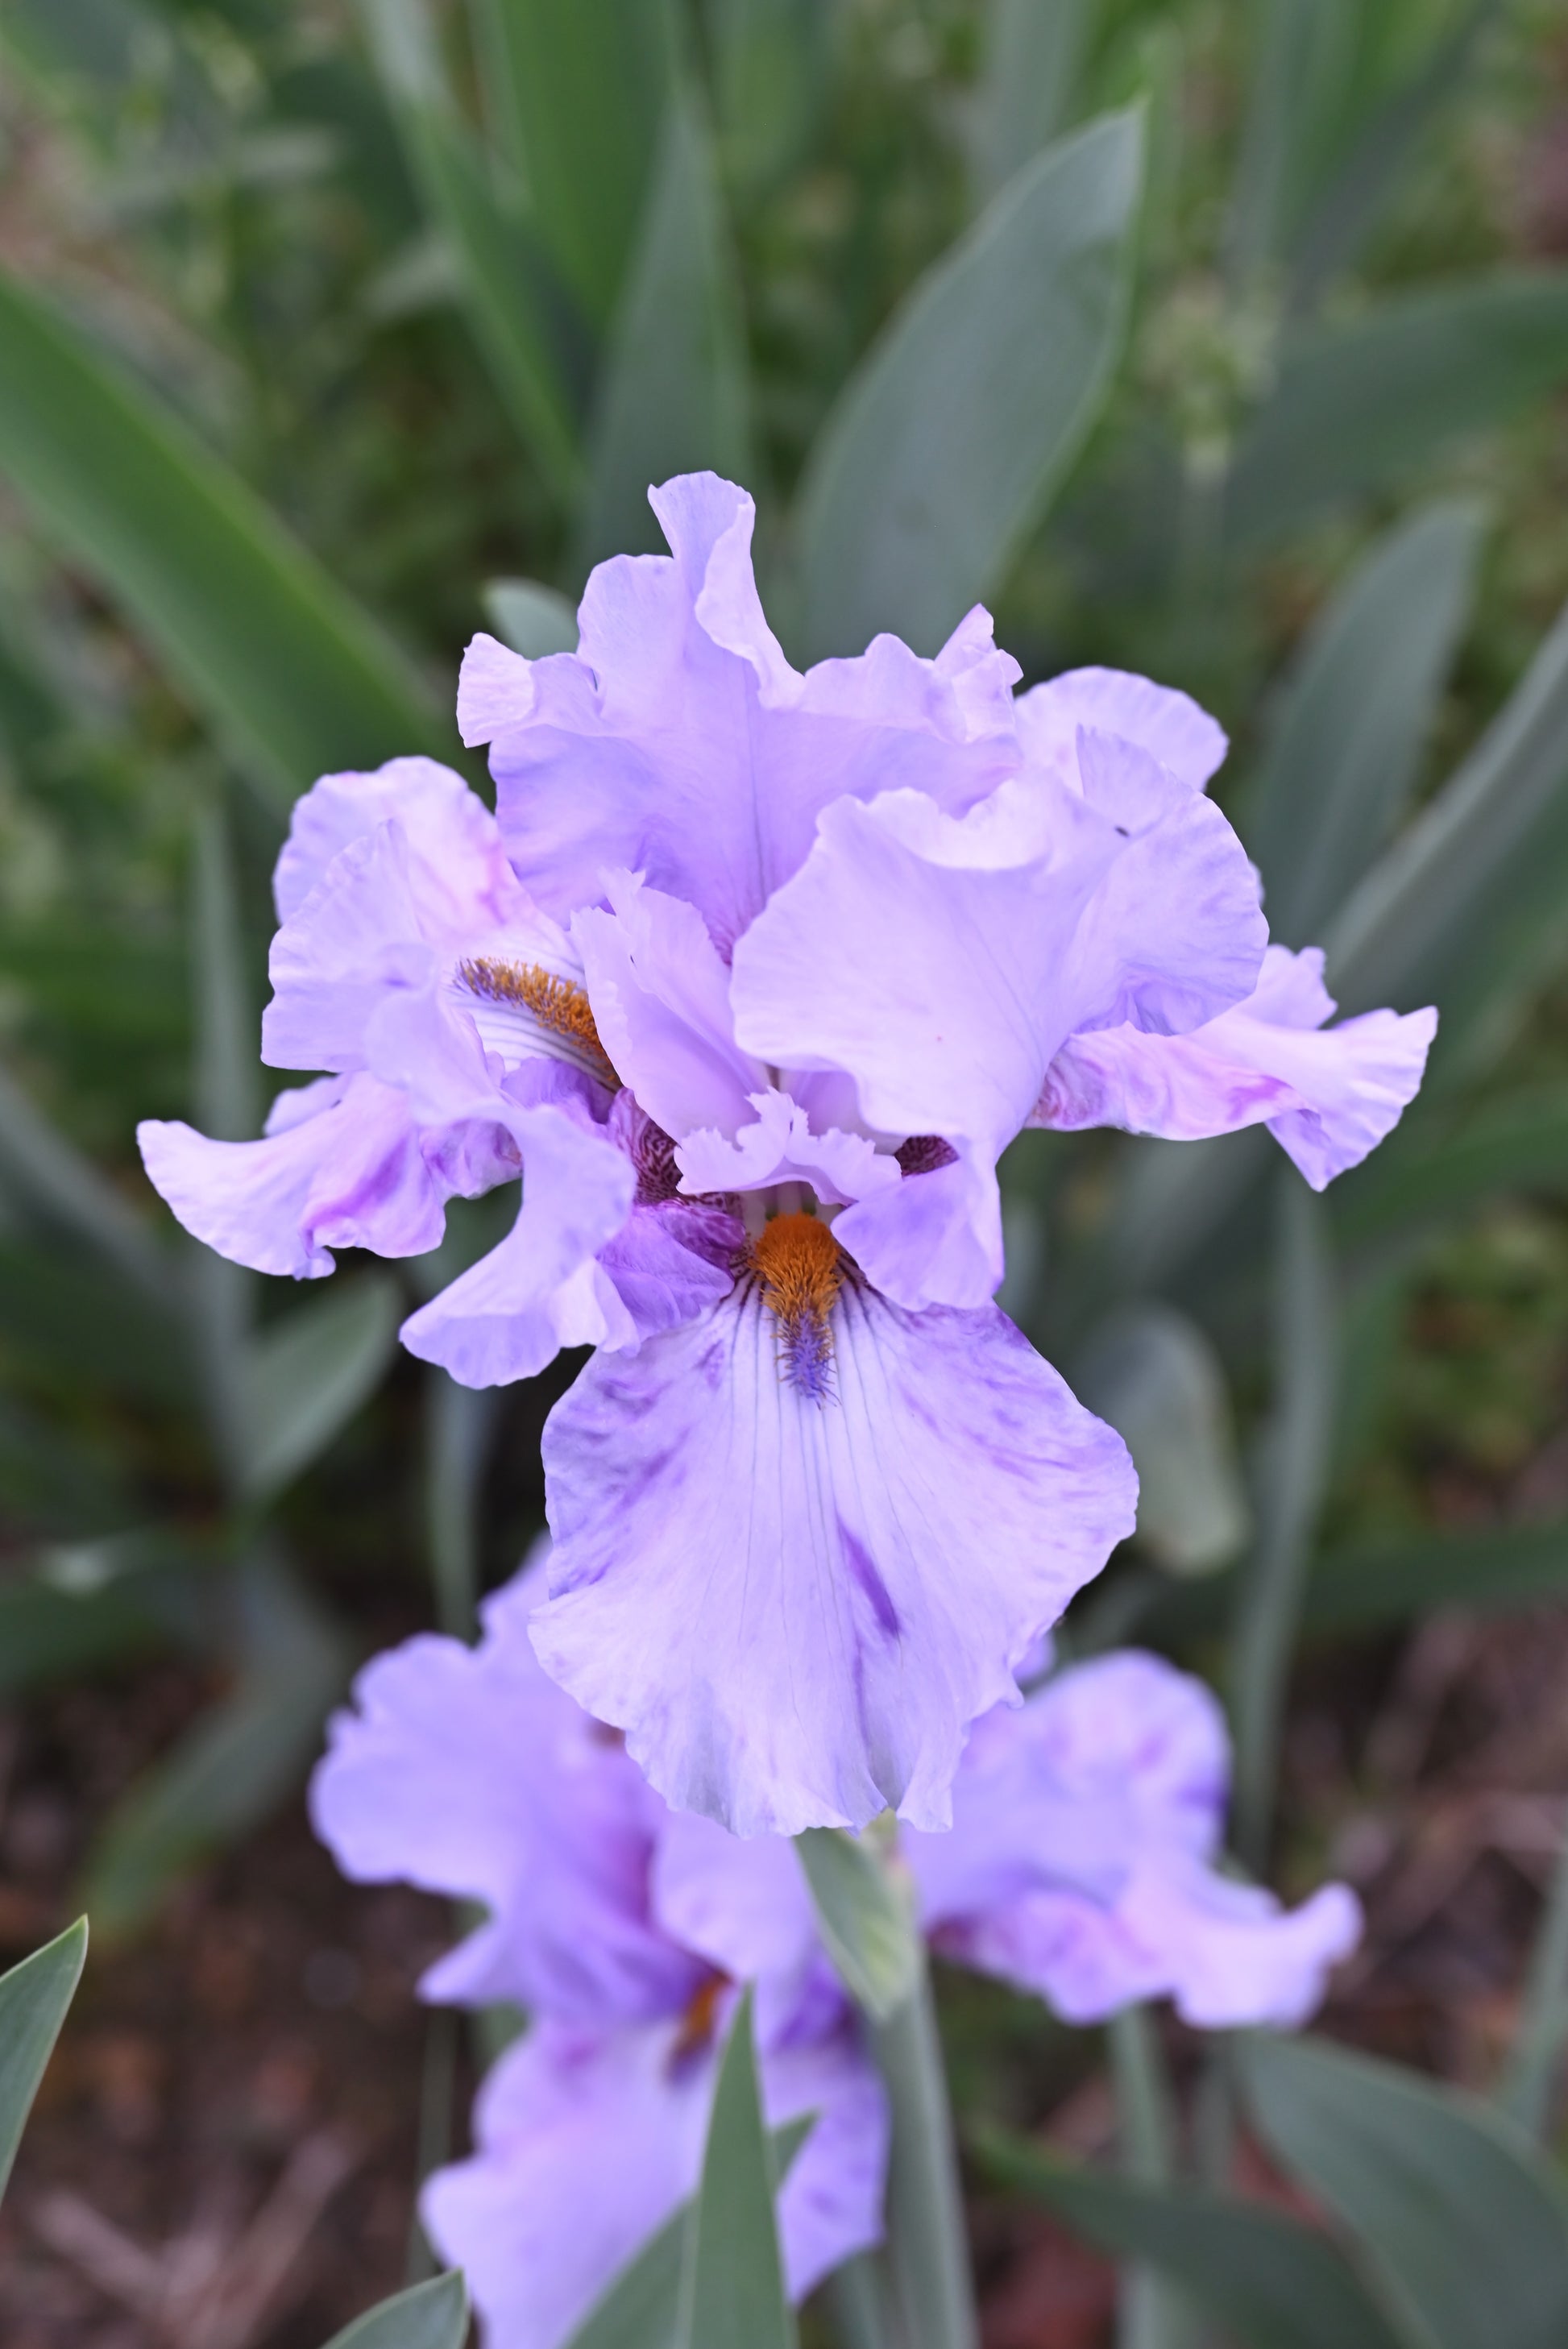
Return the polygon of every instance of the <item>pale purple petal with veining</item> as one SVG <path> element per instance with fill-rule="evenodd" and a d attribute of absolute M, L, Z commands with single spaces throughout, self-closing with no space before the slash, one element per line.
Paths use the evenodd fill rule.
<path fill-rule="evenodd" d="M 480 2094 L 474 2157 L 434 2174 L 421 2197 L 425 2220 L 444 2257 L 466 2270 L 488 2349 L 559 2349 L 615 2276 L 697 2185 L 716 2068 L 712 2046 L 683 2055 L 676 2026 L 596 2035 L 553 2026 L 536 2030 L 503 2057 Z M 764 2118 L 773 2129 L 802 2114 L 818 2116 L 779 2195 L 779 2233 L 787 2288 L 797 2302 L 843 2260 L 880 2240 L 887 2137 L 885 2103 L 878 2079 L 851 2029 L 842 2024 L 831 2033 L 759 2048 Z"/>
<path fill-rule="evenodd" d="M 950 1163 L 869 1193 L 837 1219 L 834 1235 L 875 1287 L 894 1302 L 917 1311 L 934 1299 L 989 1298 L 1000 1282 L 1005 1268 L 998 1203 L 989 1163 L 976 1161 L 966 1145 Z"/>
<path fill-rule="evenodd" d="M 632 1208 L 635 1177 L 628 1158 L 600 1133 L 553 1103 L 512 1113 L 510 1128 L 521 1148 L 524 1169 L 522 1200 L 517 1222 L 509 1237 L 402 1325 L 401 1340 L 418 1358 L 438 1363 L 459 1382 L 477 1388 L 535 1375 L 563 1345 L 634 1345 L 637 1327 L 610 1280 L 593 1258 L 623 1227 Z"/>
<path fill-rule="evenodd" d="M 274 895 L 280 922 L 287 922 L 319 883 L 339 851 L 396 817 L 419 856 L 448 870 L 456 883 L 483 888 L 490 874 L 496 834 L 493 817 L 462 778 L 445 766 L 421 756 L 394 759 L 374 771 L 325 775 L 294 804 L 289 834 L 274 871 Z"/>
<path fill-rule="evenodd" d="M 1322 952 L 1270 947 L 1255 994 L 1186 1037 L 1154 1037 L 1124 1027 L 1072 1038 L 1054 1061 L 1030 1123 L 1071 1130 L 1102 1123 L 1180 1140 L 1207 1137 L 1264 1121 L 1316 1190 L 1359 1161 L 1389 1132 L 1419 1086 L 1437 1019 L 1435 1011 L 1368 1013 L 1326 1029 L 1321 1026 L 1336 1008 L 1322 985 Z"/>
<path fill-rule="evenodd" d="M 428 1998 L 476 2004 L 506 1998 L 560 2019 L 599 2024 L 679 2013 L 705 1977 L 702 1962 L 677 1946 L 649 1909 L 649 1868 L 665 1811 L 627 1756 L 541 1671 L 527 1637 L 526 1619 L 542 1591 L 538 1576 L 526 1575 L 486 1605 L 484 1636 L 478 1647 L 425 1634 L 375 1660 L 356 1678 L 353 1708 L 336 1714 L 310 1791 L 312 1822 L 346 1875 L 359 1882 L 399 1881 L 486 1906 L 490 1919 L 428 1971 L 422 1988 Z"/>
<path fill-rule="evenodd" d="M 687 1811 L 666 1813 L 654 1865 L 653 1902 L 655 1913 L 671 1937 L 738 1981 L 754 1981 L 768 1974 L 797 1979 L 820 1949 L 813 1907 L 794 1845 L 782 1837 L 737 1837 L 713 1819 Z"/>
<path fill-rule="evenodd" d="M 765 1081 L 762 1068 L 735 1045 L 728 999 L 728 974 L 696 909 L 624 874 L 604 875 L 611 910 L 592 909 L 575 917 L 572 936 L 583 958 L 586 987 L 601 1040 L 618 1074 L 646 1113 L 669 1134 L 678 1139 L 695 1128 L 712 1127 L 731 1134 L 748 1119 L 748 1095 Z"/>
<path fill-rule="evenodd" d="M 734 1286 L 733 1264 L 745 1245 L 744 1226 L 723 1210 L 696 1202 L 674 1201 L 655 1206 L 634 1206 L 622 1229 L 597 1252 L 600 1269 L 612 1284 L 641 1338 L 676 1328 L 718 1303 Z"/>
<path fill-rule="evenodd" d="M 486 956 L 569 968 L 574 962 L 560 927 L 533 909 L 508 865 L 492 815 L 469 792 L 473 812 L 447 842 L 414 833 L 395 817 L 349 843 L 273 938 L 269 968 L 275 996 L 263 1016 L 263 1053 L 273 1066 L 343 1069 L 364 1065 L 366 1024 L 389 991 L 431 985 L 463 958 Z"/>
<path fill-rule="evenodd" d="M 674 556 L 618 557 L 594 570 L 581 605 L 579 651 L 531 664 L 485 638 L 470 648 L 459 700 L 464 740 L 490 742 L 500 821 L 515 866 L 531 890 L 560 917 L 600 900 L 602 869 L 621 864 L 696 905 L 721 948 L 727 948 L 808 852 L 819 810 L 844 792 L 866 798 L 898 782 L 913 785 L 955 811 L 973 804 L 1019 761 L 1009 695 L 1015 665 L 980 645 L 973 615 L 952 657 L 923 662 L 891 638 L 879 639 L 859 660 L 824 663 L 802 678 L 788 665 L 763 617 L 750 568 L 753 501 L 713 474 L 681 476 L 651 494 Z"/>
<path fill-rule="evenodd" d="M 506 2052 L 487 2078 L 475 2106 L 473 2156 L 433 2173 L 423 2189 L 420 2213 L 443 2259 L 464 2269 L 487 2349 L 561 2349 L 612 2281 L 693 2189 L 698 2178 L 711 2095 L 712 2065 L 707 2055 L 682 2064 L 676 2052 L 678 2025 L 604 2033 L 546 2023 Z"/>
<path fill-rule="evenodd" d="M 739 1193 L 788 1181 L 803 1181 L 823 1200 L 838 1205 L 897 1188 L 902 1175 L 896 1161 L 863 1135 L 830 1129 L 824 1133 L 812 1133 L 810 1117 L 789 1095 L 771 1090 L 752 1094 L 748 1104 L 753 1117 L 730 1138 L 717 1131 L 687 1133 L 675 1154 L 682 1173 L 683 1187 L 691 1194 Z"/>
<path fill-rule="evenodd" d="M 1000 1277 L 1002 1235 L 993 1165 L 1037 1099 L 1050 1060 L 1077 1022 L 1069 978 L 1078 922 L 1124 843 L 1113 826 L 1060 782 L 1049 778 L 1006 782 L 971 815 L 954 820 L 916 792 L 891 792 L 868 807 L 843 799 L 824 812 L 811 855 L 737 945 L 732 991 L 738 1040 L 775 1067 L 844 1069 L 855 1078 L 866 1123 L 890 1134 L 934 1133 L 965 1148 L 970 1176 L 944 1186 L 944 1197 L 966 1222 L 971 1279 L 961 1290 L 930 1280 L 924 1299 L 970 1306 L 984 1301 Z M 943 1250 L 943 1265 L 965 1252 Z"/>
<path fill-rule="evenodd" d="M 816 2116 L 778 2197 L 778 2218 L 786 2289 L 797 2303 L 847 2260 L 882 2241 L 890 2131 L 885 2091 L 863 2042 L 861 2027 L 840 1996 L 830 1992 L 815 2005 L 806 2001 L 794 2022 L 769 2028 L 758 2005 L 758 2069 L 765 2121 L 771 2129 L 805 2116 Z M 821 2030 L 821 2016 L 836 2005 L 839 2018 L 832 2029 Z"/>
<path fill-rule="evenodd" d="M 1253 993 L 1268 938 L 1256 874 L 1237 835 L 1218 808 L 1136 745 L 1085 728 L 1078 738 L 1078 764 L 1085 799 L 1126 841 L 1087 908 L 1075 944 L 1070 977 L 1074 1029 L 1129 1024 L 1163 1033 L 1184 1033 Z"/>
<path fill-rule="evenodd" d="M 1121 1925 L 1140 1950 L 1154 1954 L 1179 2014 L 1194 2028 L 1296 2027 L 1309 2019 L 1323 2002 L 1331 1969 L 1356 1950 L 1363 1930 L 1362 1912 L 1354 1894 L 1341 1883 L 1324 1886 L 1295 1909 L 1287 1910 L 1266 1890 L 1239 1883 L 1190 1863 L 1140 1871 L 1122 1907 Z"/>
<path fill-rule="evenodd" d="M 284 1095 L 287 1120 L 261 1141 L 215 1142 L 179 1122 L 143 1122 L 137 1135 L 149 1177 L 186 1228 L 226 1257 L 266 1273 L 320 1278 L 334 1270 L 331 1248 L 362 1247 L 389 1257 L 423 1255 L 441 1241 L 446 1201 L 476 1173 L 493 1182 L 516 1169 L 505 1162 L 506 1136 L 489 1127 L 469 1137 L 473 1149 L 453 1149 L 461 1138 L 445 1131 L 422 1133 L 411 1123 L 405 1096 L 366 1072 L 295 1091 L 311 1096 L 308 1114 L 294 1091 Z"/>
<path fill-rule="evenodd" d="M 888 1804 L 926 1828 L 947 1825 L 949 1785 L 970 1723 L 1016 1693 L 1011 1666 L 1131 1528 L 1136 1482 L 1119 1437 L 1078 1407 L 1057 1375 L 995 1310 L 909 1314 L 849 1281 L 832 1312 L 833 1391 L 819 1402 L 781 1374 L 778 1330 L 753 1282 L 702 1320 L 647 1343 L 633 1361 L 593 1360 L 548 1421 L 543 1442 L 553 1549 L 550 1601 L 534 1620 L 535 1644 L 546 1667 L 597 1716 L 626 1728 L 630 1750 L 673 1806 L 700 1810 L 746 1835 L 863 1823 Z"/>
<path fill-rule="evenodd" d="M 1228 746 L 1222 729 L 1187 695 L 1133 674 L 1099 667 L 1087 667 L 1060 675 L 1020 695 L 1015 706 L 1020 738 L 1032 761 L 1055 766 L 1070 779 L 1077 771 L 1078 734 L 1080 727 L 1119 737 L 1147 751 L 1191 788 L 1202 790 L 1223 761 Z"/>
<path fill-rule="evenodd" d="M 1270 1893 L 1224 1878 L 1212 1863 L 1220 1839 L 1229 1772 L 1222 1714 L 1209 1690 L 1159 1659 L 1133 1651 L 1109 1655 L 1060 1672 L 1016 1712 L 996 1711 L 977 1725 L 954 1785 L 951 1836 L 904 1835 L 928 1934 L 946 1955 L 1046 1996 L 1071 2022 L 1095 2021 L 1131 2001 L 1170 1995 L 1187 2020 L 1206 2026 L 1298 2023 L 1322 1998 L 1329 1968 L 1355 1944 L 1359 1911 L 1343 1887 L 1326 1887 L 1299 1909 L 1286 1913 Z"/>

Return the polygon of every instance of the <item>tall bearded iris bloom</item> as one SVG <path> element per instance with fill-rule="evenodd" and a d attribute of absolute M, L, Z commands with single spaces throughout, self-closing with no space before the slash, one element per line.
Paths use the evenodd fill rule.
<path fill-rule="evenodd" d="M 507 1998 L 525 2005 L 531 2024 L 486 2078 L 475 2112 L 473 2157 L 433 2174 L 421 2198 L 425 2223 L 442 2254 L 466 2270 L 490 2349 L 557 2349 L 612 2279 L 697 2185 L 719 2053 L 742 1982 L 755 1984 L 759 2086 L 769 2126 L 814 2116 L 779 2196 L 779 2222 L 786 2282 L 797 2300 L 841 2261 L 880 2240 L 888 2134 L 885 2098 L 859 2023 L 818 1942 L 792 1846 L 769 1839 L 741 1844 L 703 1818 L 674 1816 L 638 1773 L 619 1738 L 589 1719 L 542 1671 L 526 1635 L 538 1582 L 529 1577 L 488 1603 L 480 1647 L 426 1636 L 377 1660 L 358 1677 L 356 1712 L 338 1716 L 311 1792 L 316 1828 L 351 1878 L 404 1880 L 484 1903 L 489 1920 L 425 1976 L 424 1995 L 473 2005 Z"/>
<path fill-rule="evenodd" d="M 702 1817 L 669 1812 L 614 1736 L 588 1719 L 542 1671 L 526 1637 L 534 1575 L 489 1602 L 479 1649 L 427 1635 L 368 1665 L 315 1777 L 311 1803 L 317 1829 L 352 1878 L 402 1880 L 484 1903 L 488 1920 L 425 1976 L 425 1996 L 464 2002 L 521 2000 L 531 2021 L 480 2091 L 471 2155 L 427 2181 L 423 2217 L 443 2254 L 468 2271 L 489 2349 L 552 2349 L 697 2182 L 719 2047 L 740 1983 L 754 1983 L 761 2092 L 769 2124 L 815 2116 L 779 2197 L 784 2271 L 794 2297 L 881 2235 L 889 2132 L 884 2097 L 858 2023 L 825 1959 L 795 1847 L 780 1838 L 738 1839 Z M 1327 1886 L 1295 1913 L 1214 1869 L 1228 1764 L 1219 1712 L 1207 1690 L 1152 1657 L 1122 1653 L 1072 1669 L 977 1724 L 956 1776 L 951 1833 L 902 1837 L 925 1931 L 943 1954 L 1043 1996 L 1072 2021 L 1099 2020 L 1131 2001 L 1170 1993 L 1189 2020 L 1208 2025 L 1303 2021 L 1358 1929 L 1352 1896 Z"/>
<path fill-rule="evenodd" d="M 1254 872 L 1205 789 L 1224 737 L 1186 697 L 1112 671 L 1080 671 L 1026 692 L 977 609 L 931 661 L 882 636 L 861 657 L 794 671 L 766 625 L 751 573 L 751 500 L 707 474 L 653 493 L 673 554 L 607 562 L 587 584 L 578 652 L 530 663 L 481 636 L 465 659 L 458 713 L 466 741 L 490 744 L 498 812 L 425 761 L 324 781 L 301 802 L 281 865 L 265 1056 L 325 1076 L 279 1098 L 261 1143 L 217 1144 L 174 1124 L 142 1129 L 149 1172 L 190 1229 L 244 1262 L 312 1278 L 346 1245 L 412 1255 L 436 1243 L 447 1201 L 522 1174 L 514 1231 L 405 1325 L 405 1343 L 472 1385 L 530 1375 L 565 1343 L 597 1349 L 544 1434 L 553 1562 L 532 1635 L 546 1669 L 626 1742 L 662 1795 L 747 1833 L 861 1823 L 888 1805 L 926 1831 L 947 1825 L 951 1783 L 969 1725 L 1016 1692 L 1020 1660 L 1132 1525 L 1135 1483 L 1125 1452 L 990 1302 L 1004 1268 L 996 1159 L 1024 1125 L 1101 1123 L 1194 1136 L 1264 1121 L 1318 1186 L 1385 1134 L 1418 1083 L 1434 1015 L 1377 1013 L 1329 1029 L 1319 960 L 1269 947 Z"/>

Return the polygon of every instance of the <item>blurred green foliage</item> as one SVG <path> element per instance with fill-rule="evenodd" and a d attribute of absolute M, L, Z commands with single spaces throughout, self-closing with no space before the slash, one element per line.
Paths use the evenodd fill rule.
<path fill-rule="evenodd" d="M 254 1133 L 270 868 L 291 797 L 320 771 L 423 746 L 464 765 L 448 715 L 462 644 L 488 624 L 535 652 L 562 644 L 590 562 L 655 540 L 645 483 L 708 462 L 755 489 L 764 592 L 795 657 L 853 651 L 886 625 L 928 651 L 979 595 L 1031 678 L 1086 660 L 1140 668 L 1195 692 L 1233 734 L 1219 793 L 1261 864 L 1280 935 L 1324 941 L 1343 1004 L 1439 1002 L 1444 1021 L 1428 1092 L 1377 1159 L 1315 1204 L 1257 1134 L 1182 1149 L 1105 1136 L 1025 1135 L 1007 1167 L 1011 1311 L 1130 1436 L 1146 1477 L 1140 1536 L 1068 1630 L 1082 1646 L 1134 1633 L 1205 1656 L 1229 1624 L 1248 1857 L 1268 1857 L 1284 1683 L 1298 1639 L 1568 1588 L 1568 1523 L 1452 1533 L 1432 1506 L 1445 1476 L 1499 1503 L 1561 1413 L 1568 1267 L 1568 618 L 1566 44 L 1551 0 L 9 0 L 0 32 L 0 1690 L 112 1666 L 173 1642 L 222 1667 L 224 1693 L 108 1822 L 90 1875 L 106 1927 L 131 1929 L 196 1856 L 244 1829 L 296 1782 L 356 1647 L 426 1610 L 459 1631 L 537 1516 L 536 1433 L 559 1381 L 477 1400 L 395 1358 L 397 1311 L 489 1243 L 486 1209 L 457 1213 L 438 1263 L 342 1274 L 303 1298 L 208 1259 L 155 1210 L 130 1148 L 138 1116 L 188 1113 L 212 1132 Z M 1563 1984 L 1534 1988 L 1534 2074 L 1511 2102 L 1539 2129 Z M 1157 2261 L 1148 2181 L 1081 2223 Z M 1330 2090 L 1282 2074 L 1267 2087 L 1289 2167 L 1291 2104 Z"/>

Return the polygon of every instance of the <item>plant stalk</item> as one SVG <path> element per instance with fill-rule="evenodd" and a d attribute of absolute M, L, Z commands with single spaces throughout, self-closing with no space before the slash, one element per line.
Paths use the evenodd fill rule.
<path fill-rule="evenodd" d="M 891 2102 L 892 2129 L 887 2200 L 887 2259 L 899 2349 L 978 2349 L 978 2336 L 954 2137 L 929 1975 L 923 1949 L 914 1988 L 885 2021 L 871 2024 L 872 2039 Z"/>
<path fill-rule="evenodd" d="M 1336 1381 L 1335 1274 L 1320 1204 L 1292 1169 L 1280 1178 L 1274 1300 L 1274 1417 L 1266 1444 L 1257 1545 L 1242 1588 L 1232 1651 L 1232 1708 L 1235 1744 L 1234 1834 L 1237 1852 L 1254 1875 L 1265 1869 L 1276 1788 L 1284 1696 L 1312 1543 L 1330 1465 Z"/>
<path fill-rule="evenodd" d="M 1522 2012 L 1497 2093 L 1497 2102 L 1535 2142 L 1544 2141 L 1550 2118 L 1555 2077 L 1568 2035 L 1568 1816 L 1564 1816 L 1563 1837 L 1545 1908 L 1533 1946 Z"/>

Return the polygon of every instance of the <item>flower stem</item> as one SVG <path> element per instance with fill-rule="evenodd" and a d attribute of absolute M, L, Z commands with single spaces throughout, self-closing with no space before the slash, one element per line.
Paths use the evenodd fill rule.
<path fill-rule="evenodd" d="M 1320 1204 L 1292 1171 L 1281 1180 L 1275 1263 L 1274 1326 L 1274 1416 L 1267 1442 L 1257 1544 L 1241 1591 L 1232 1651 L 1232 1705 L 1235 1741 L 1235 1840 L 1240 1857 L 1257 1875 L 1265 1868 L 1276 1785 L 1284 1695 L 1312 1542 L 1330 1466 L 1336 1383 L 1335 1274 Z"/>
<path fill-rule="evenodd" d="M 1129 2176 L 1145 2184 L 1168 2185 L 1175 2178 L 1176 2127 L 1172 2094 L 1150 2013 L 1147 2008 L 1134 2004 L 1110 2018 L 1108 2037 L 1116 2096 L 1122 2168 Z M 1149 2267 L 1134 2265 L 1124 2270 L 1121 2280 L 1118 2328 L 1119 2349 L 1190 2349 L 1194 2336 L 1188 2309 L 1159 2274 Z"/>
<path fill-rule="evenodd" d="M 827 2280 L 825 2294 L 832 2332 L 839 2349 L 893 2349 L 888 2313 L 884 2259 L 879 2253 L 866 2252 L 851 2259 Z"/>
<path fill-rule="evenodd" d="M 1568 1817 L 1565 1814 L 1563 1838 L 1544 1911 L 1533 1948 L 1522 2006 L 1511 2049 L 1497 2090 L 1497 2103 L 1538 2143 L 1546 2136 L 1555 2077 L 1568 2035 Z"/>
<path fill-rule="evenodd" d="M 954 2138 L 927 1965 L 922 1951 L 915 1986 L 886 2019 L 871 2026 L 891 2106 L 892 2133 L 887 2204 L 889 2269 L 901 2349 L 977 2349 L 978 2337 Z"/>

